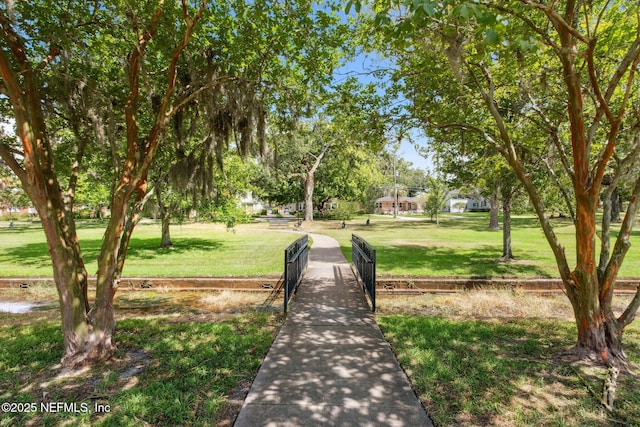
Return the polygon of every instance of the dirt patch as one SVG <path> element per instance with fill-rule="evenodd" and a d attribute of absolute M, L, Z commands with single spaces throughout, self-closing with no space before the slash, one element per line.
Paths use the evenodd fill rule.
<path fill-rule="evenodd" d="M 222 427 L 232 426 L 234 423 L 236 418 L 240 411 L 244 401 L 250 389 L 252 383 L 249 381 L 240 381 L 236 387 L 231 391 L 227 397 L 227 403 L 219 413 L 219 419 L 215 426 Z"/>

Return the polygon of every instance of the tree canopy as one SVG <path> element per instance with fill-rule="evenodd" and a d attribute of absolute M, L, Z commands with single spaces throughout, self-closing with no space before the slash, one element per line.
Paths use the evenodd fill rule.
<path fill-rule="evenodd" d="M 636 2 L 623 0 L 583 2 L 570 0 L 549 3 L 523 0 L 477 2 L 452 0 L 442 1 L 419 0 L 410 2 L 380 0 L 373 3 L 368 15 L 372 26 L 378 29 L 387 53 L 402 60 L 397 78 L 403 84 L 411 115 L 419 118 L 427 134 L 443 142 L 455 134 L 479 138 L 503 156 L 523 186 L 532 204 L 557 263 L 566 293 L 574 308 L 578 330 L 578 348 L 585 354 L 595 353 L 606 362 L 615 364 L 626 359 L 621 344 L 622 332 L 640 307 L 640 291 L 621 315 L 614 316 L 611 302 L 618 270 L 630 245 L 630 234 L 637 214 L 640 177 L 635 173 L 632 194 L 616 242 L 610 247 L 610 229 L 605 217 L 598 252 L 596 231 L 597 211 L 606 176 L 619 177 L 637 160 L 638 103 L 639 85 L 636 75 L 640 58 L 640 25 Z M 549 216 L 547 181 L 536 180 L 536 172 L 544 168 L 552 178 L 554 185 L 574 219 L 577 256 L 573 262 L 567 258 L 563 244 L 555 234 Z M 365 11 L 357 1 L 349 4 Z"/>
<path fill-rule="evenodd" d="M 208 194 L 216 164 L 220 167 L 229 147 L 242 154 L 266 152 L 267 115 L 284 119 L 302 115 L 307 100 L 323 92 L 340 58 L 350 49 L 346 42 L 348 23 L 339 18 L 331 1 L 318 6 L 305 1 L 289 0 L 282 2 L 260 1 L 249 4 L 243 1 L 183 2 L 66 2 L 64 7 L 52 7 L 51 2 L 6 2 L 0 5 L 0 68 L 3 116 L 14 119 L 18 139 L 4 138 L 0 144 L 0 157 L 18 178 L 40 216 L 51 254 L 55 281 L 60 297 L 65 348 L 63 362 L 70 366 L 99 360 L 113 353 L 115 325 L 112 302 L 124 265 L 130 239 L 143 207 L 163 174 L 182 165 Z M 87 278 L 73 215 L 78 202 L 102 204 L 83 193 L 88 178 L 105 183 L 110 212 L 99 257 L 95 305 L 88 303 Z M 162 156 L 164 169 L 155 163 Z"/>

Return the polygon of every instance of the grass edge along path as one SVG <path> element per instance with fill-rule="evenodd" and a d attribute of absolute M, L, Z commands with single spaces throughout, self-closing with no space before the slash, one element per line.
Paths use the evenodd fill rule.
<path fill-rule="evenodd" d="M 261 224 L 246 224 L 229 231 L 221 224 L 197 223 L 172 226 L 173 248 L 160 249 L 160 223 L 142 223 L 137 226 L 131 241 L 123 273 L 124 277 L 236 277 L 279 276 L 282 272 L 283 250 L 296 239 L 296 234 L 260 228 L 269 226 Z M 41 226 L 36 225 L 26 225 L 10 229 L 0 222 L 0 277 L 52 277 L 51 261 Z M 97 269 L 96 261 L 101 245 L 103 229 L 100 224 L 84 223 L 78 227 L 79 239 L 87 270 L 91 276 Z"/>
<path fill-rule="evenodd" d="M 640 426 L 640 375 L 622 374 L 618 379 L 618 390 L 613 412 L 605 410 L 596 394 L 602 391 L 607 372 L 606 367 L 572 363 L 570 350 L 575 342 L 575 325 L 571 320 L 519 319 L 468 319 L 400 314 L 387 314 L 377 313 L 376 319 L 433 420 L 440 426 L 456 425 L 465 426 L 489 425 L 506 426 L 609 426 L 613 425 Z M 640 363 L 640 324 L 631 324 L 625 336 L 625 345 L 632 360 Z"/>
<path fill-rule="evenodd" d="M 488 230 L 488 214 L 444 214 L 439 225 L 425 217 L 417 215 L 403 219 L 377 215 L 357 217 L 347 222 L 344 230 L 339 221 L 316 221 L 307 229 L 329 235 L 337 239 L 347 260 L 351 262 L 351 233 L 358 234 L 377 249 L 377 275 L 383 278 L 419 278 L 423 277 L 474 278 L 559 278 L 555 260 L 536 218 L 529 215 L 514 216 L 512 223 L 512 242 L 515 259 L 506 263 L 501 259 L 502 249 L 502 231 Z M 573 223 L 566 219 L 553 219 L 554 231 L 565 248 L 568 261 L 575 260 L 575 239 Z M 627 255 L 618 277 L 624 278 L 640 278 L 640 251 L 632 248 Z M 631 242 L 635 243 L 640 235 L 640 229 L 632 232 Z M 616 237 L 615 225 L 613 225 L 612 240 Z M 366 225 L 366 219 L 370 219 L 370 225 Z"/>
<path fill-rule="evenodd" d="M 113 360 L 97 366 L 65 374 L 59 367 L 62 345 L 57 316 L 49 318 L 40 314 L 11 315 L 0 313 L 0 345 L 3 349 L 0 359 L 0 401 L 24 405 L 0 416 L 0 426 L 53 425 L 69 424 L 77 426 L 192 425 L 196 426 L 231 425 L 239 409 L 239 404 L 230 401 L 239 388 L 248 388 L 269 348 L 281 323 L 281 315 L 251 313 L 215 321 L 191 320 L 187 312 L 176 316 L 145 316 L 118 320 L 117 344 L 118 350 Z M 67 405 L 57 412 L 42 411 L 42 402 Z M 25 410 L 25 404 L 34 410 Z"/>

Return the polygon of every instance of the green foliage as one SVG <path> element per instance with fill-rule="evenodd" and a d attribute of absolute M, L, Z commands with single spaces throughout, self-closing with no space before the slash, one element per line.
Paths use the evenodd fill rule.
<path fill-rule="evenodd" d="M 351 220 L 357 212 L 358 208 L 358 204 L 353 202 L 343 201 L 339 201 L 337 207 L 331 213 L 334 218 L 345 221 L 347 220 Z"/>
<path fill-rule="evenodd" d="M 4 165 L 0 164 L 0 210 L 12 210 L 18 208 L 18 209 L 30 206 L 29 198 L 21 187 L 18 180 Z M 9 213 L 9 219 L 14 219 L 15 213 Z"/>
<path fill-rule="evenodd" d="M 101 179 L 102 177 L 96 174 L 85 173 L 79 176 L 75 203 L 78 208 L 83 210 L 96 211 L 98 215 L 101 208 L 109 206 L 110 198 L 110 191 L 109 180 Z"/>
<path fill-rule="evenodd" d="M 346 202 L 358 202 L 365 204 L 368 200 L 367 190 L 372 187 L 378 187 L 384 179 L 379 168 L 380 162 L 379 155 L 361 147 L 353 146 L 349 146 L 342 148 L 337 148 L 328 152 L 326 161 L 321 164 L 316 175 L 316 188 L 314 194 L 314 200 L 318 203 L 336 198 Z"/>
<path fill-rule="evenodd" d="M 430 176 L 428 179 L 428 193 L 422 197 L 423 201 L 423 210 L 430 216 L 432 220 L 435 218 L 437 223 L 439 224 L 439 218 L 440 214 L 445 207 L 448 195 L 448 190 L 445 183 L 441 180 Z"/>
<path fill-rule="evenodd" d="M 212 220 L 224 223 L 228 229 L 232 229 L 235 225 L 249 222 L 252 217 L 246 214 L 234 199 L 219 205 L 215 205 L 210 208 L 210 214 Z"/>
<path fill-rule="evenodd" d="M 408 101 L 405 113 L 418 121 L 428 137 L 463 160 L 490 158 L 499 152 L 513 173 L 512 177 L 495 168 L 496 175 L 481 170 L 475 173 L 496 182 L 506 209 L 518 190 L 513 175 L 521 183 L 537 216 L 578 319 L 580 345 L 599 354 L 607 361 L 609 352 L 615 354 L 617 336 L 605 333 L 604 319 L 622 330 L 638 309 L 633 303 L 617 321 L 610 308 L 615 294 L 602 289 L 613 289 L 620 268 L 631 246 L 629 240 L 640 206 L 640 181 L 637 152 L 640 147 L 637 107 L 640 93 L 636 70 L 640 55 L 637 14 L 626 13 L 638 8 L 635 0 L 581 2 L 475 1 L 454 0 L 436 1 L 424 0 L 406 1 L 376 1 L 371 25 L 378 29 L 380 51 L 392 57 L 399 66 L 393 77 Z M 610 200 L 608 192 L 627 179 L 634 189 L 620 233 L 614 238 L 608 223 L 610 215 L 596 216 L 601 199 Z M 575 221 L 576 257 L 568 256 L 549 217 L 558 212 L 569 216 Z M 505 255 L 509 255 L 507 226 L 505 229 Z M 601 223 L 600 235 L 596 236 L 598 219 Z M 604 342 L 607 349 L 595 348 Z"/>

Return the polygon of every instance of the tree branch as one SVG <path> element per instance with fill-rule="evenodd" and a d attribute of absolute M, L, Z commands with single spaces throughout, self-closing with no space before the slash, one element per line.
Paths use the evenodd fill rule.
<path fill-rule="evenodd" d="M 571 217 L 574 222 L 576 218 L 574 209 L 570 198 L 568 193 L 565 187 L 561 183 L 556 173 L 553 169 L 549 163 L 548 159 L 542 159 L 542 161 L 545 166 L 549 172 L 560 192 L 561 193 L 567 208 L 569 211 Z"/>
<path fill-rule="evenodd" d="M 137 44 L 131 53 L 128 66 L 129 94 L 126 101 L 125 108 L 125 112 L 127 135 L 127 152 L 125 165 L 120 181 L 119 186 L 125 185 L 129 183 L 134 170 L 137 164 L 138 144 L 137 107 L 140 89 L 140 69 L 143 55 L 148 44 L 156 32 L 160 17 L 162 13 L 162 9 L 158 8 L 152 17 L 150 28 L 139 35 L 137 20 L 133 16 L 134 28 L 136 31 L 138 39 Z"/>
<path fill-rule="evenodd" d="M 169 111 L 169 106 L 174 93 L 177 81 L 177 67 L 180 56 L 189 42 L 196 25 L 206 9 L 206 1 L 203 1 L 199 9 L 193 19 L 186 16 L 186 9 L 185 0 L 183 0 L 183 9 L 187 23 L 187 27 L 180 42 L 173 52 L 171 61 L 168 71 L 168 84 L 164 95 L 157 113 L 154 125 L 150 132 L 146 143 L 143 162 L 134 181 L 145 180 L 149 168 L 160 140 L 162 134 L 163 134 L 170 119 L 170 114 L 175 114 L 176 110 Z M 180 104 L 183 106 L 187 104 Z"/>
<path fill-rule="evenodd" d="M 546 127 L 548 133 L 554 146 L 558 151 L 559 157 L 565 171 L 574 183 L 575 178 L 575 174 L 570 164 L 565 150 L 560 141 L 559 136 L 558 126 L 552 122 L 540 108 L 535 100 L 527 90 L 527 94 L 533 109 L 543 121 Z M 545 128 L 539 125 L 534 121 L 538 126 L 544 129 Z"/>
<path fill-rule="evenodd" d="M 36 73 L 42 71 L 45 67 L 49 65 L 53 59 L 59 55 L 61 51 L 59 46 L 55 45 L 51 45 L 50 50 L 47 56 L 44 58 L 36 69 Z"/>
<path fill-rule="evenodd" d="M 551 47 L 555 50 L 559 50 L 562 48 L 554 42 L 549 36 L 546 31 L 539 27 L 527 16 L 525 14 L 519 13 L 510 8 L 505 7 L 500 4 L 488 3 L 484 3 L 488 7 L 493 8 L 503 13 L 512 15 L 516 17 L 523 22 L 536 33 L 541 37 L 544 43 Z"/>
<path fill-rule="evenodd" d="M 601 22 L 602 22 L 602 18 L 606 10 L 608 10 L 610 6 L 611 0 L 607 0 L 605 4 L 603 5 L 597 18 L 595 28 L 594 26 L 593 34 L 596 35 L 598 34 L 598 28 Z M 585 1 L 585 4 L 585 9 L 587 5 Z"/>
<path fill-rule="evenodd" d="M 631 323 L 635 318 L 637 313 L 640 308 L 640 286 L 639 286 L 632 300 L 622 314 L 617 320 L 618 329 L 622 329 Z"/>
<path fill-rule="evenodd" d="M 569 33 L 577 39 L 587 44 L 589 43 L 589 39 L 576 30 L 569 22 L 555 11 L 552 6 L 528 0 L 519 0 L 521 3 L 539 10 L 546 14 L 556 29 L 560 30 L 561 29 Z M 573 7 L 569 1 L 567 5 L 567 10 L 571 11 Z"/>
<path fill-rule="evenodd" d="M 526 172 L 522 163 L 519 159 L 513 142 L 510 136 L 506 125 L 499 111 L 496 103 L 493 97 L 494 89 L 494 85 L 486 67 L 482 64 L 475 64 L 480 69 L 489 90 L 484 89 L 482 84 L 468 64 L 469 71 L 477 85 L 477 87 L 498 129 L 503 146 L 501 152 L 525 188 L 533 205 L 546 238 L 554 254 L 559 270 L 559 272 L 567 289 L 571 286 L 575 286 L 566 257 L 564 249 L 560 243 L 546 214 L 544 204 L 540 195 Z"/>
<path fill-rule="evenodd" d="M 629 71 L 625 93 L 617 116 L 607 117 L 611 126 L 608 135 L 607 144 L 600 154 L 596 163 L 595 178 L 596 182 L 600 182 L 605 172 L 606 167 L 614 153 L 617 142 L 617 138 L 621 123 L 621 119 L 623 115 L 631 93 L 635 76 L 635 71 L 640 61 L 640 43 L 638 45 L 633 63 Z M 636 42 L 640 42 L 640 37 L 635 40 Z M 602 102 L 608 102 L 604 98 Z"/>
<path fill-rule="evenodd" d="M 13 148 L 6 144 L 0 144 L 0 156 L 9 167 L 18 177 L 22 182 L 26 177 L 25 172 L 22 166 L 18 162 L 15 157 L 15 155 L 22 155 L 22 153 L 18 150 L 13 149 Z"/>
<path fill-rule="evenodd" d="M 614 289 L 614 285 L 621 265 L 631 245 L 630 238 L 637 216 L 640 203 L 640 175 L 635 182 L 634 189 L 632 193 L 631 200 L 627 208 L 626 213 L 620 228 L 613 251 L 603 275 L 601 283 L 600 296 L 601 300 L 606 297 L 608 293 L 612 293 Z"/>

